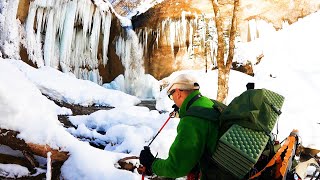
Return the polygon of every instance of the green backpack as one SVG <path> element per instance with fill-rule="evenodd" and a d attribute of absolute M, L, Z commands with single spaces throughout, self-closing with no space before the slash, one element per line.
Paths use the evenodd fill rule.
<path fill-rule="evenodd" d="M 281 108 L 284 101 L 284 97 L 276 93 L 266 89 L 249 89 L 231 101 L 229 105 L 227 106 L 217 101 L 213 100 L 214 104 L 213 108 L 206 108 L 195 106 L 191 106 L 187 111 L 186 115 L 198 117 L 212 121 L 218 121 L 219 125 L 219 140 L 217 143 L 216 151 L 211 155 L 211 159 L 220 167 L 232 174 L 237 179 L 243 179 L 255 165 L 258 162 L 259 158 L 266 149 L 273 150 L 273 138 L 271 133 L 277 121 L 278 117 L 281 113 Z M 274 155 L 270 153 L 269 156 L 271 157 Z"/>

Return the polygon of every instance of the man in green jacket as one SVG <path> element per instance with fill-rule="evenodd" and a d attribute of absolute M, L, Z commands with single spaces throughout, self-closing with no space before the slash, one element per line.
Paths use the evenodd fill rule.
<path fill-rule="evenodd" d="M 199 166 L 202 180 L 211 179 L 221 179 L 221 171 L 218 172 L 218 168 L 210 159 L 211 154 L 215 151 L 216 145 L 218 138 L 218 122 L 211 121 L 192 116 L 186 116 L 186 113 L 189 107 L 196 106 L 200 106 L 206 108 L 213 108 L 213 102 L 208 98 L 201 95 L 199 91 L 200 87 L 197 81 L 193 76 L 186 74 L 181 74 L 169 84 L 167 93 L 170 99 L 172 99 L 179 108 L 179 113 L 180 121 L 177 127 L 177 135 L 173 143 L 170 148 L 168 158 L 166 159 L 155 158 L 151 153 L 149 149 L 142 150 L 140 154 L 140 163 L 146 167 L 147 173 L 154 173 L 160 177 L 175 178 L 186 176 L 194 167 Z"/>

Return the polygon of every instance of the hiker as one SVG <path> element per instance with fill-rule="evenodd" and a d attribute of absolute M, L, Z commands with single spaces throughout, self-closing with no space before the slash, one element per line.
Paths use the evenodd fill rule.
<path fill-rule="evenodd" d="M 166 159 L 155 158 L 148 148 L 141 151 L 139 160 L 141 164 L 145 166 L 147 175 L 154 173 L 160 177 L 175 178 L 186 176 L 191 177 L 191 176 L 196 177 L 193 179 L 198 179 L 199 175 L 198 170 L 200 166 L 201 180 L 214 179 L 226 179 L 221 176 L 222 171 L 219 173 L 216 165 L 210 160 L 211 156 L 215 149 L 218 138 L 218 123 L 191 116 L 185 116 L 189 107 L 194 106 L 199 106 L 207 108 L 213 108 L 213 102 L 208 98 L 200 94 L 200 87 L 197 81 L 193 76 L 186 74 L 181 74 L 170 83 L 167 91 L 168 97 L 174 101 L 175 105 L 179 107 L 179 113 L 180 121 L 177 127 L 177 135 L 169 150 L 168 158 Z"/>

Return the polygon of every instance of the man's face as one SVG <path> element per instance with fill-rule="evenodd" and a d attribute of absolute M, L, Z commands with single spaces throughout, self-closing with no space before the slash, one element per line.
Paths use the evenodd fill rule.
<path fill-rule="evenodd" d="M 183 94 L 183 90 L 177 89 L 173 89 L 175 90 L 170 91 L 169 95 L 168 95 L 170 99 L 172 99 L 176 105 L 180 108 L 185 98 L 185 96 Z"/>

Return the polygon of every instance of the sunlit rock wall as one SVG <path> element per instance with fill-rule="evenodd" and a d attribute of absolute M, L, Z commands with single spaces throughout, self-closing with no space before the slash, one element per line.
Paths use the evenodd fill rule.
<path fill-rule="evenodd" d="M 140 38 L 144 48 L 144 57 L 146 68 L 146 72 L 151 74 L 160 79 L 170 75 L 173 71 L 185 69 L 198 69 L 207 70 L 212 68 L 216 64 L 215 59 L 217 36 L 211 3 L 209 0 L 200 1 L 198 2 L 206 8 L 205 10 L 198 7 L 193 7 L 198 3 L 194 1 L 167 0 L 159 4 L 140 16 L 133 20 L 134 27 Z"/>
<path fill-rule="evenodd" d="M 256 1 L 245 0 L 241 1 L 239 19 L 239 32 L 241 33 L 241 37 L 243 41 L 249 41 L 253 40 L 252 35 L 256 37 L 259 35 L 259 31 L 262 31 L 263 24 L 259 23 L 262 21 L 269 23 L 277 30 L 282 29 L 284 26 L 289 25 L 308 15 L 319 10 L 320 8 L 320 0 L 254 0 Z M 247 28 L 251 26 L 251 29 Z M 255 35 L 251 34 L 255 32 Z"/>
<path fill-rule="evenodd" d="M 111 12 L 111 24 L 105 22 L 106 17 L 110 17 L 106 11 L 102 10 L 97 14 L 95 2 L 99 1 L 82 0 L 74 1 L 65 0 L 47 1 L 39 1 L 19 0 L 19 5 L 17 16 L 26 32 L 21 35 L 20 57 L 31 65 L 38 67 L 45 65 L 49 65 L 65 72 L 70 72 L 83 79 L 88 79 L 98 83 L 109 82 L 120 74 L 124 74 L 124 67 L 117 50 L 116 45 L 124 31 L 115 15 Z M 174 71 L 184 69 L 200 69 L 204 71 L 215 66 L 216 36 L 212 4 L 212 0 L 166 0 L 133 19 L 134 29 L 138 35 L 142 46 L 145 72 L 150 74 L 159 79 L 167 76 Z M 281 1 L 269 0 L 242 0 L 240 6 L 240 10 L 238 19 L 239 25 L 239 34 L 242 41 L 250 41 L 263 36 L 262 24 L 269 24 L 270 28 L 276 30 L 281 29 L 283 25 L 290 24 L 307 15 L 320 9 L 320 0 L 285 0 Z M 72 2 L 77 2 L 76 15 L 75 20 L 68 26 L 70 31 L 64 33 L 73 32 L 71 37 L 63 38 L 63 24 L 62 15 L 70 14 L 72 10 Z M 115 1 L 114 8 L 121 15 L 125 15 L 139 4 L 129 3 L 123 1 Z M 221 6 L 221 14 L 231 15 L 233 0 L 223 0 L 219 2 Z M 51 28 L 58 18 L 62 19 L 58 26 Z M 109 32 L 105 31 L 104 25 L 110 25 Z M 50 38 L 55 39 L 55 43 L 48 43 Z M 54 3 L 52 5 L 42 4 L 38 2 Z M 61 48 L 62 44 L 68 45 L 68 48 Z M 225 29 L 231 24 L 226 21 Z M 56 32 L 56 36 L 48 35 Z M 85 12 L 90 14 L 84 15 Z M 4 2 L 12 2 L 8 0 Z"/>
<path fill-rule="evenodd" d="M 210 0 L 166 0 L 150 9 L 145 13 L 138 16 L 133 19 L 134 26 L 139 35 L 145 49 L 144 55 L 147 72 L 154 75 L 156 78 L 160 79 L 170 74 L 174 71 L 184 69 L 200 69 L 204 71 L 215 65 L 215 61 L 216 46 L 215 48 L 216 37 L 212 1 Z M 258 0 L 254 1 L 248 0 L 241 0 L 238 20 L 238 41 L 247 42 L 268 34 L 269 31 L 275 31 L 280 29 L 284 26 L 296 22 L 299 18 L 304 17 L 320 9 L 320 0 L 285 0 L 281 1 L 269 0 Z M 233 0 L 219 0 L 220 12 L 226 20 L 223 28 L 226 29 L 230 28 L 231 20 L 226 18 L 232 16 L 233 8 Z M 258 58 L 264 54 L 257 54 L 254 58 Z M 257 61 L 253 59 L 244 59 L 248 61 Z M 249 74 L 253 70 L 245 70 Z M 240 69 L 234 65 L 233 69 Z M 228 36 L 226 33 L 226 41 Z"/>

